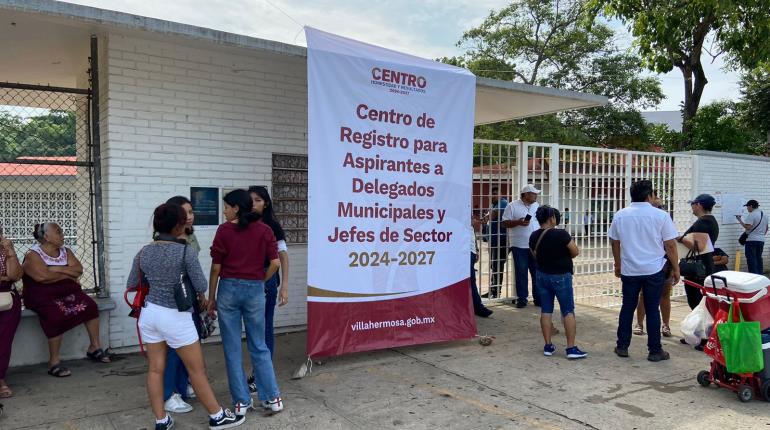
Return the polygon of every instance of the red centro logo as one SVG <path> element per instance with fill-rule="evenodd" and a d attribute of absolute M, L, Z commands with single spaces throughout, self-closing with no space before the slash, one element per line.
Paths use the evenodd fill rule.
<path fill-rule="evenodd" d="M 379 81 L 405 85 L 418 88 L 423 89 L 427 86 L 427 80 L 422 76 L 417 76 L 413 74 L 382 68 L 374 67 L 371 73 L 373 79 Z"/>

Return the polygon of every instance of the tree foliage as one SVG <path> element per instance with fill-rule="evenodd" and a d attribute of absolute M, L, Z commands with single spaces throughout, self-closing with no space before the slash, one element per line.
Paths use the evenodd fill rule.
<path fill-rule="evenodd" d="M 744 116 L 747 124 L 755 128 L 761 133 L 767 136 L 768 151 L 770 152 L 770 63 L 747 73 L 742 77 L 741 82 L 744 110 Z"/>
<path fill-rule="evenodd" d="M 762 133 L 746 121 L 746 109 L 745 102 L 719 101 L 702 106 L 691 121 L 690 142 L 688 148 L 692 150 L 705 150 L 760 155 L 766 151 Z M 680 147 L 686 136 L 682 133 L 673 131 L 664 126 L 655 126 L 650 129 L 651 140 L 668 151 L 675 151 Z"/>
<path fill-rule="evenodd" d="M 21 156 L 76 156 L 75 136 L 75 112 L 52 110 L 45 114 L 29 118 L 6 111 L 0 113 L 0 160 L 6 161 L 13 160 Z"/>
<path fill-rule="evenodd" d="M 660 73 L 667 73 L 675 67 L 681 71 L 684 80 L 683 131 L 685 138 L 678 149 L 684 149 L 694 142 L 692 132 L 694 125 L 690 122 L 696 116 L 704 89 L 708 81 L 703 67 L 702 58 L 704 51 L 714 58 L 725 53 L 731 66 L 748 70 L 754 69 L 757 65 L 770 59 L 770 0 L 590 0 L 589 6 L 597 13 L 601 11 L 608 16 L 617 17 L 627 22 L 645 66 L 651 70 Z"/>
<path fill-rule="evenodd" d="M 608 106 L 499 124 L 478 127 L 477 137 L 507 140 L 520 139 L 579 145 L 599 145 L 640 149 L 646 142 L 646 126 L 637 110 L 658 105 L 663 96 L 659 82 L 655 77 L 644 76 L 641 58 L 616 48 L 613 30 L 603 23 L 594 22 L 585 0 L 517 0 L 497 12 L 493 11 L 478 27 L 468 30 L 457 45 L 468 48 L 466 56 L 441 59 L 446 62 L 468 68 L 479 76 L 603 95 L 611 99 Z"/>

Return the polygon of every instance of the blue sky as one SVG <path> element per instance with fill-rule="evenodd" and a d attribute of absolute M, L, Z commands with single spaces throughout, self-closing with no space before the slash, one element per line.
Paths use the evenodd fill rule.
<path fill-rule="evenodd" d="M 128 0 L 68 0 L 74 3 L 131 13 L 304 46 L 306 41 L 300 25 L 306 25 L 366 42 L 428 58 L 459 55 L 464 51 L 455 45 L 464 31 L 481 23 L 491 10 L 497 10 L 508 4 L 508 0 L 399 0 L 377 1 L 347 0 L 176 0 L 172 1 Z M 735 99 L 739 96 L 738 73 L 722 71 L 724 64 L 720 58 L 713 64 L 706 64 L 706 73 L 709 81 L 701 104 L 720 99 Z M 684 91 L 682 76 L 677 68 L 670 73 L 659 76 L 666 98 L 659 106 L 657 110 L 678 110 Z M 613 26 L 618 30 L 618 46 L 630 47 L 631 39 L 620 22 L 613 22 Z"/>

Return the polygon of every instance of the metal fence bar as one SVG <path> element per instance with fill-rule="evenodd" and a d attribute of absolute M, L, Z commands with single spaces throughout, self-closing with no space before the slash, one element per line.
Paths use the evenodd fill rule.
<path fill-rule="evenodd" d="M 474 171 L 486 171 L 484 166 L 500 160 L 502 148 L 514 148 L 519 152 L 513 163 L 517 171 L 511 172 L 512 185 L 531 183 L 543 191 L 539 199 L 541 204 L 550 204 L 565 212 L 563 228 L 568 230 L 581 248 L 581 254 L 575 261 L 575 297 L 578 302 L 604 307 L 620 306 L 622 299 L 620 283 L 614 276 L 614 266 L 610 243 L 606 233 L 615 213 L 630 202 L 629 187 L 634 180 L 650 179 L 661 197 L 666 201 L 666 209 L 672 216 L 681 232 L 690 223 L 690 214 L 686 202 L 692 192 L 692 175 L 693 157 L 688 154 L 665 154 L 548 144 L 535 142 L 509 142 L 478 140 L 475 145 L 497 146 L 497 152 L 487 146 L 481 154 L 497 153 L 497 157 L 479 157 L 475 159 Z M 510 298 L 513 294 L 513 267 L 509 262 L 505 269 L 506 279 L 504 289 Z M 488 272 L 482 257 L 479 263 L 479 285 L 483 293 L 489 288 L 481 280 L 487 280 Z M 478 181 L 492 181 L 490 177 L 474 174 L 474 187 Z M 674 295 L 683 294 L 682 286 L 674 288 Z M 514 200 L 518 198 L 516 186 L 509 199 Z M 474 195 L 475 200 L 486 196 Z"/>
<path fill-rule="evenodd" d="M 84 276 L 79 280 L 84 290 L 94 292 L 100 284 L 97 279 L 98 264 L 94 255 L 94 236 L 92 196 L 93 187 L 90 90 L 10 83 L 0 83 L 0 180 L 2 187 L 0 194 L 0 221 L 4 235 L 15 242 L 18 254 L 23 255 L 36 243 L 31 234 L 34 224 L 44 222 L 56 222 L 64 229 L 65 242 L 84 266 Z"/>

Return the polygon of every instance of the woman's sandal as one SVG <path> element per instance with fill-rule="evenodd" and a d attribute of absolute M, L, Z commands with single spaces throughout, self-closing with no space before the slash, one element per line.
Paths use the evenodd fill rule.
<path fill-rule="evenodd" d="M 99 348 L 91 352 L 87 352 L 87 358 L 88 358 L 95 362 L 106 363 L 110 363 L 111 359 L 109 355 L 104 352 L 101 348 Z"/>
<path fill-rule="evenodd" d="M 59 364 L 57 364 L 50 367 L 47 373 L 50 375 L 59 378 L 72 376 L 70 370 L 65 367 L 64 367 Z"/>
<path fill-rule="evenodd" d="M 661 332 L 663 337 L 672 337 L 672 333 L 670 328 L 668 325 L 664 324 L 662 324 L 662 327 Z"/>
<path fill-rule="evenodd" d="M 8 398 L 12 397 L 13 393 L 9 386 L 4 384 L 5 385 L 0 386 L 0 398 Z"/>

